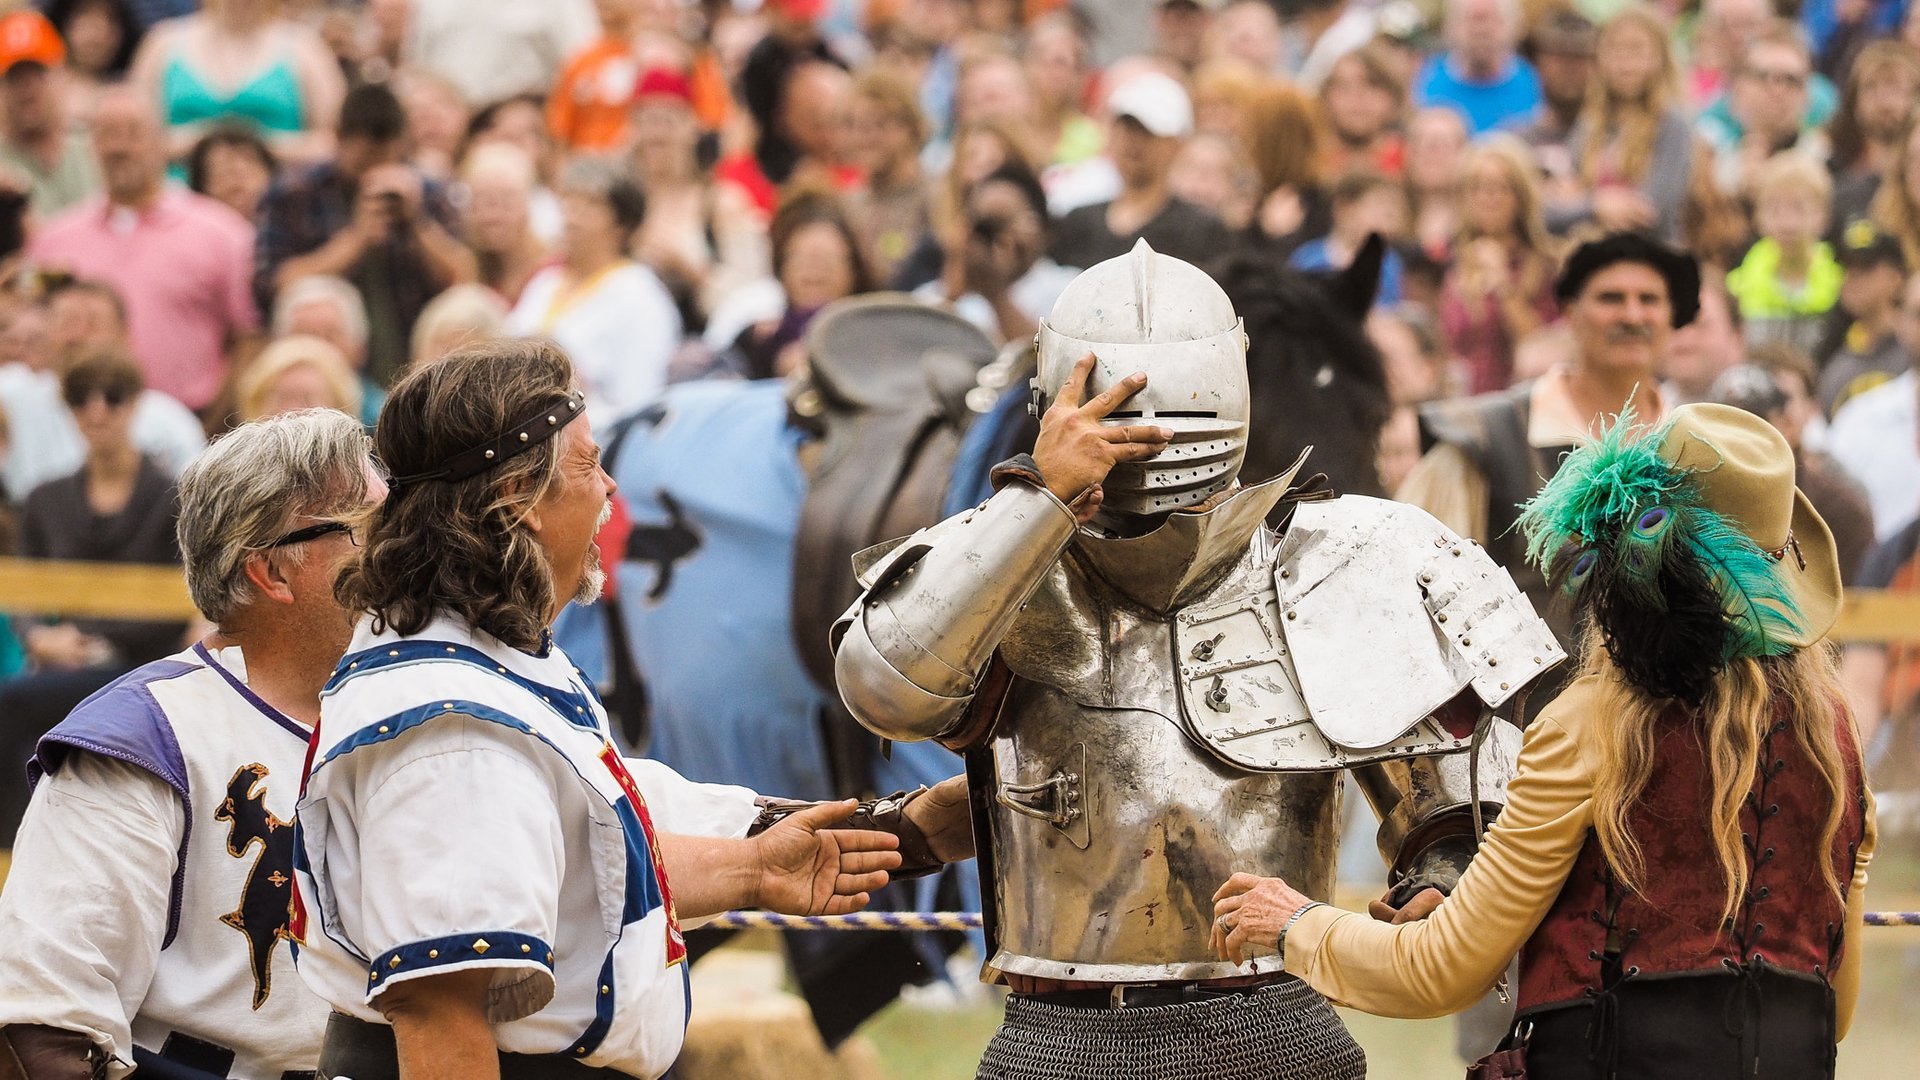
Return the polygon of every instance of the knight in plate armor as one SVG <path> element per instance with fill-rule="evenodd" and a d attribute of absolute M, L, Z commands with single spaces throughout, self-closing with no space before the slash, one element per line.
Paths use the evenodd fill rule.
<path fill-rule="evenodd" d="M 894 741 L 936 740 L 964 753 L 989 926 L 985 978 L 1010 985 L 1007 1020 L 984 1054 L 980 1077 L 1364 1077 L 1364 1057 L 1325 1000 L 1282 971 L 1278 953 L 1226 963 L 1209 948 L 1215 887 L 1237 871 L 1285 878 L 1316 898 L 1331 893 L 1343 771 L 1351 771 L 1382 822 L 1377 838 L 1396 906 L 1429 886 L 1446 892 L 1471 856 L 1482 821 L 1498 812 L 1520 734 L 1493 714 L 1564 657 L 1525 597 L 1483 551 L 1417 508 L 1297 483 L 1305 459 L 1259 484 L 1237 482 L 1250 425 L 1245 332 L 1225 292 L 1201 270 L 1141 244 L 1077 277 L 1040 328 L 1034 395 L 1043 426 L 1034 451 L 996 467 L 996 492 L 981 505 L 856 560 L 863 594 L 834 627 L 837 684 L 849 709 L 869 730 Z"/>

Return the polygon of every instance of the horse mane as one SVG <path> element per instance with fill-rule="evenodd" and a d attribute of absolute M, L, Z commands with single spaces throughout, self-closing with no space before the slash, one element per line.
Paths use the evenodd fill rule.
<path fill-rule="evenodd" d="M 1352 270 L 1338 274 L 1311 273 L 1290 268 L 1279 253 L 1248 246 L 1228 257 L 1218 269 L 1218 279 L 1244 321 L 1249 340 L 1248 359 L 1252 423 L 1242 476 L 1251 484 L 1282 473 L 1309 445 L 1314 449 L 1303 473 L 1325 472 L 1338 493 L 1384 495 L 1376 463 L 1379 434 L 1392 412 L 1383 360 L 1364 331 L 1364 320 L 1378 274 L 1378 255 L 1363 253 Z"/>

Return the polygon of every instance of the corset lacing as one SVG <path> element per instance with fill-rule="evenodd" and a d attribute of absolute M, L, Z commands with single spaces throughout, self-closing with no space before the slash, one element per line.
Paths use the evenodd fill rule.
<path fill-rule="evenodd" d="M 1722 927 L 1737 941 L 1736 954 L 1722 959 L 1722 966 L 1737 977 L 1725 997 L 1722 1010 L 1724 1031 L 1740 1040 L 1740 1060 L 1747 1064 L 1748 1075 L 1757 1075 L 1760 1068 L 1758 1039 L 1764 989 L 1760 976 L 1769 966 L 1758 945 L 1768 929 L 1758 918 L 1758 906 L 1770 899 L 1771 888 L 1759 881 L 1775 858 L 1776 848 L 1763 844 L 1766 827 L 1782 810 L 1769 796 L 1772 781 L 1786 769 L 1786 761 L 1773 755 L 1773 740 L 1787 728 L 1783 721 L 1769 726 L 1761 747 L 1761 765 L 1756 784 L 1746 797 L 1745 808 L 1753 814 L 1753 830 L 1741 832 L 1741 841 L 1750 869 L 1737 923 L 1731 918 Z"/>
<path fill-rule="evenodd" d="M 1619 909 L 1625 897 L 1611 870 L 1607 869 L 1596 874 L 1596 880 L 1605 888 L 1606 910 L 1591 910 L 1588 917 L 1605 929 L 1605 951 L 1589 950 L 1588 959 L 1600 965 L 1600 990 L 1588 986 L 1583 993 L 1594 1002 L 1586 1033 L 1589 1060 L 1600 1062 L 1602 1075 L 1611 1080 L 1616 1075 L 1619 1052 L 1618 1023 L 1618 992 L 1621 986 L 1641 973 L 1637 965 L 1623 966 L 1625 956 L 1640 934 L 1639 928 L 1618 926 Z"/>

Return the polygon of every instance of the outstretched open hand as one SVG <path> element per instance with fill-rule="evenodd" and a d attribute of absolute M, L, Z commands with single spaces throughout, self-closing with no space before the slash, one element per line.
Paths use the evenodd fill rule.
<path fill-rule="evenodd" d="M 790 815 L 754 838 L 759 867 L 759 883 L 755 898 L 758 908 L 790 915 L 836 915 L 861 910 L 869 901 L 871 892 L 884 886 L 889 880 L 888 871 L 900 866 L 897 837 L 877 831 L 833 829 L 828 826 L 846 820 L 858 806 L 854 799 L 812 807 Z"/>

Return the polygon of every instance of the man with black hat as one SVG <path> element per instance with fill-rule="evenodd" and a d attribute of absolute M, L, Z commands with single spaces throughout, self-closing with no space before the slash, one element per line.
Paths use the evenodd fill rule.
<path fill-rule="evenodd" d="M 1481 543 L 1516 579 L 1565 644 L 1571 626 L 1554 609 L 1544 577 L 1527 566 L 1522 541 L 1513 527 L 1519 508 L 1556 471 L 1564 453 L 1592 439 L 1602 423 L 1630 403 L 1643 422 L 1658 423 L 1670 409 L 1654 374 L 1673 330 L 1691 322 L 1699 309 L 1700 279 L 1697 261 L 1641 233 L 1614 233 L 1581 246 L 1570 255 L 1554 290 L 1575 342 L 1571 360 L 1536 379 L 1501 392 L 1426 406 L 1421 419 L 1427 450 L 1396 495 L 1427 510 L 1452 529 Z M 1553 697 L 1550 686 L 1533 698 L 1541 704 Z"/>
<path fill-rule="evenodd" d="M 1822 412 L 1831 417 L 1842 402 L 1905 371 L 1912 361 L 1901 330 L 1904 319 L 1902 300 L 1908 269 L 1900 241 L 1863 217 L 1848 224 L 1842 231 L 1835 253 L 1845 273 L 1824 346 L 1813 359 L 1820 365 L 1816 393 Z"/>

